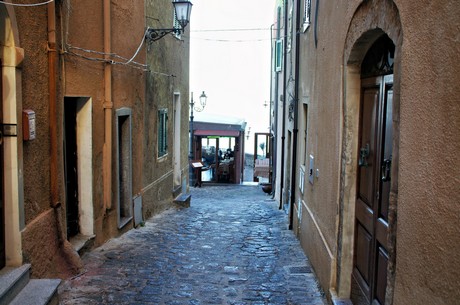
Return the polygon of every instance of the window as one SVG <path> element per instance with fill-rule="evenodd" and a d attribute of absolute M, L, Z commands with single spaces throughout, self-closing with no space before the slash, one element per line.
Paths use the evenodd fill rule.
<path fill-rule="evenodd" d="M 305 31 L 308 29 L 311 23 L 311 0 L 305 0 L 304 11 L 303 29 Z"/>
<path fill-rule="evenodd" d="M 161 157 L 167 154 L 168 145 L 167 144 L 167 125 L 168 117 L 166 108 L 158 111 L 158 157 Z"/>
<path fill-rule="evenodd" d="M 283 40 L 281 39 L 277 39 L 275 45 L 275 70 L 276 72 L 280 72 L 282 69 L 283 50 Z"/>

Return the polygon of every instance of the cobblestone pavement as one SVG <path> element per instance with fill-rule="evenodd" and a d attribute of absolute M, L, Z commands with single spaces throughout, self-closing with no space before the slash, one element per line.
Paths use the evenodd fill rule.
<path fill-rule="evenodd" d="M 61 304 L 188 304 L 192 305 L 207 304 L 297 304 L 320 305 L 326 304 L 307 259 L 293 233 L 287 229 L 287 219 L 285 213 L 279 210 L 275 201 L 261 191 L 259 186 L 205 186 L 191 190 L 192 194 L 191 207 L 177 210 L 170 209 L 145 222 L 145 226 L 130 231 L 83 256 L 86 271 L 80 275 L 63 283 L 59 290 Z"/>

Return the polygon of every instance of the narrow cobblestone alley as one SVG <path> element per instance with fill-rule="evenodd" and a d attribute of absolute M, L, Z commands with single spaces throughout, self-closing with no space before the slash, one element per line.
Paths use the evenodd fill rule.
<path fill-rule="evenodd" d="M 63 283 L 59 291 L 61 304 L 261 304 L 298 304 L 321 305 L 326 304 L 318 288 L 315 277 L 297 239 L 287 227 L 287 219 L 285 213 L 279 210 L 275 201 L 261 191 L 259 186 L 206 186 L 192 190 L 192 200 L 190 208 L 168 210 L 145 222 L 145 226 L 131 231 L 84 255 L 85 273 Z"/>

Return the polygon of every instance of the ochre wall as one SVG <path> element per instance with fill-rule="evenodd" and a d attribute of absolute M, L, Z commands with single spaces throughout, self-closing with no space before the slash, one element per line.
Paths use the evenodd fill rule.
<path fill-rule="evenodd" d="M 458 1 L 395 1 L 402 28 L 390 30 L 390 36 L 402 36 L 401 48 L 397 50 L 400 66 L 396 67 L 399 79 L 400 125 L 398 191 L 397 195 L 396 276 L 393 283 L 394 293 L 393 304 L 454 304 L 459 297 L 460 253 L 460 228 L 457 224 L 460 219 L 455 209 L 460 201 L 460 156 L 460 138 L 457 133 L 460 129 L 459 68 L 458 56 L 460 49 L 458 39 L 460 8 Z M 320 2 L 317 31 L 318 45 L 314 41 L 314 24 L 305 32 L 300 35 L 301 50 L 300 67 L 300 103 L 308 103 L 308 134 L 306 151 L 299 148 L 299 153 L 313 154 L 315 158 L 315 169 L 319 169 L 319 175 L 311 186 L 306 176 L 303 199 L 311 214 L 304 209 L 300 226 L 299 238 L 310 259 L 324 289 L 335 288 L 335 273 L 342 271 L 339 265 L 335 270 L 338 247 L 343 240 L 353 238 L 351 233 L 339 231 L 340 195 L 340 180 L 343 154 L 342 147 L 343 137 L 354 136 L 343 133 L 343 107 L 345 82 L 344 52 L 349 24 L 362 1 Z M 391 25 L 393 16 L 381 14 L 383 24 Z M 364 27 L 380 22 L 362 20 Z M 312 1 L 313 22 L 316 2 Z M 334 257 L 329 256 L 327 248 L 331 250 Z M 384 0 L 374 0 L 370 3 L 384 2 Z M 299 133 L 299 145 L 302 141 Z"/>
<path fill-rule="evenodd" d="M 460 295 L 460 232 L 458 206 L 460 199 L 460 96 L 459 55 L 460 3 L 456 1 L 443 1 L 396 1 L 400 12 L 404 36 L 402 51 L 401 74 L 401 128 L 398 212 L 396 280 L 394 300 L 396 304 L 457 304 Z"/>

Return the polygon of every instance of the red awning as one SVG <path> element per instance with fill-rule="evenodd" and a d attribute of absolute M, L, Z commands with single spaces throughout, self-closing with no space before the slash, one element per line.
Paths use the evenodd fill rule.
<path fill-rule="evenodd" d="M 195 130 L 194 133 L 194 135 L 199 136 L 221 136 L 234 137 L 238 137 L 240 134 L 240 132 L 235 130 Z"/>

